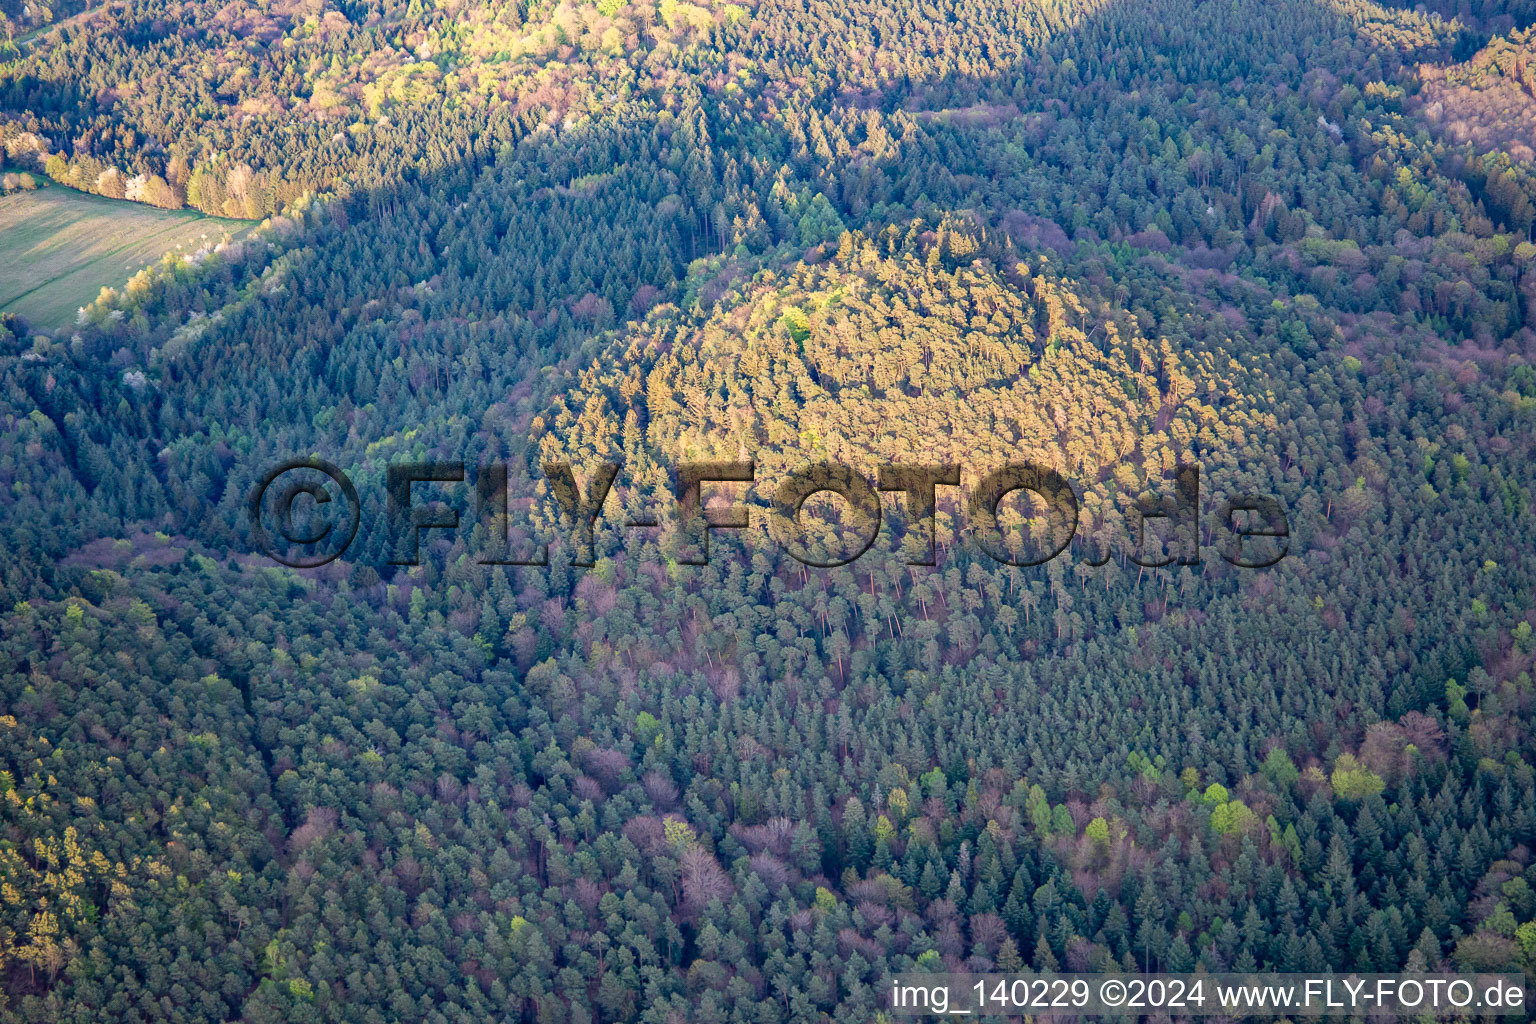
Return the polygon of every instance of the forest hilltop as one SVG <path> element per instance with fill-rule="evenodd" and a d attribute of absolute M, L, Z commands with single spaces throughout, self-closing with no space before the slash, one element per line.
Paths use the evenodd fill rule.
<path fill-rule="evenodd" d="M 0 1022 L 750 1022 L 884 1020 L 886 978 L 901 971 L 1536 971 L 1536 28 L 1531 0 L 596 0 L 4 1 L 0 101 L 4 171 L 17 182 L 254 223 L 247 233 L 180 251 L 104 289 L 61 328 L 0 313 Z M 957 465 L 961 486 L 939 488 L 929 566 L 921 518 L 894 492 L 871 550 L 830 569 L 802 565 L 768 534 L 772 485 L 810 462 L 837 462 L 874 484 L 880 465 Z M 272 466 L 314 456 L 342 470 L 360 493 L 357 537 L 336 560 L 312 570 L 281 566 L 252 537 L 249 496 Z M 1073 542 L 1049 562 L 1015 566 L 980 544 L 964 497 L 990 469 L 1022 459 L 1070 481 L 1079 515 Z M 671 529 L 629 526 L 670 505 L 688 462 L 751 462 L 751 484 L 709 484 L 706 509 L 746 508 L 746 529 L 711 531 L 709 564 L 688 564 Z M 417 504 L 451 503 L 460 527 L 420 530 L 420 564 L 391 564 L 390 466 L 462 461 L 465 483 L 417 484 Z M 1247 569 L 1220 554 L 1223 501 L 1271 495 L 1289 523 L 1283 559 Z M 588 496 L 605 462 L 621 467 L 595 520 L 588 567 L 547 466 L 564 465 Z M 1201 503 L 1179 560 L 1169 525 L 1143 513 L 1198 465 Z M 1047 520 L 1018 496 L 997 516 L 1011 553 L 1040 540 Z M 817 550 L 834 550 L 855 525 L 824 495 L 804 509 Z M 477 468 L 507 465 L 508 516 L 476 518 Z M 481 553 L 498 543 L 549 550 L 546 565 L 487 565 Z"/>

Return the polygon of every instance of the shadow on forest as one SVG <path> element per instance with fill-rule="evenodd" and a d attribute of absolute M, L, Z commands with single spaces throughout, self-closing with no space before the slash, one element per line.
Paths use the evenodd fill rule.
<path fill-rule="evenodd" d="M 57 454 L 91 512 L 80 524 L 36 537 L 56 557 L 97 538 L 153 526 L 222 555 L 249 552 L 243 505 L 256 476 L 282 458 L 313 452 L 351 469 L 373 498 L 364 520 L 381 523 L 384 455 L 536 463 L 538 399 L 591 357 L 592 338 L 661 302 L 721 292 L 766 260 L 792 261 L 840 226 L 867 228 L 959 211 L 1026 248 L 1062 253 L 1096 233 L 1050 209 L 1020 209 L 1032 193 L 1070 187 L 1087 138 L 1122 127 L 1111 107 L 1130 80 L 1173 97 L 1178 118 L 1209 116 L 1181 94 L 1192 88 L 1215 104 L 1221 91 L 1269 76 L 1324 99 L 1296 48 L 1342 72 L 1353 63 L 1389 70 L 1402 56 L 1362 33 L 1352 55 L 1295 31 L 1324 19 L 1326 7 L 1164 2 L 1140 9 L 1108 3 L 997 73 L 907 79 L 873 96 L 825 74 L 797 106 L 795 129 L 783 118 L 728 118 L 715 109 L 660 112 L 659 105 L 620 104 L 592 124 L 556 130 L 498 117 L 485 138 L 453 140 L 467 160 L 338 201 L 280 240 L 277 258 L 249 255 L 259 274 L 237 266 L 167 284 L 150 308 L 167 326 L 139 331 L 127 347 L 116 332 L 88 333 L 69 374 L 12 367 L 19 386 L 60 429 Z M 878 160 L 862 152 L 823 159 L 802 129 L 807 113 L 856 133 L 869 105 L 918 132 Z M 775 192 L 826 196 L 832 221 L 813 210 L 785 211 Z M 123 383 L 125 366 L 159 366 L 158 387 L 135 391 Z M 1017 165 L 1027 159 L 1029 182 L 1013 182 L 991 160 Z M 782 207 L 764 226 L 739 228 L 744 214 Z M 361 551 L 384 563 L 381 537 L 364 536 Z"/>

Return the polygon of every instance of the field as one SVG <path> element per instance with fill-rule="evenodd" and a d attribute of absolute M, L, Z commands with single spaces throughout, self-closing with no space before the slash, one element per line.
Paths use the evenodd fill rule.
<path fill-rule="evenodd" d="M 227 233 L 237 236 L 248 230 L 250 223 L 208 217 L 194 211 L 166 211 L 139 204 L 92 196 L 54 185 L 42 189 L 0 197 L 0 310 L 17 313 L 39 328 L 57 328 L 72 322 L 78 308 L 96 298 L 102 287 L 123 285 L 135 272 L 173 250 L 191 251 L 219 240 Z"/>

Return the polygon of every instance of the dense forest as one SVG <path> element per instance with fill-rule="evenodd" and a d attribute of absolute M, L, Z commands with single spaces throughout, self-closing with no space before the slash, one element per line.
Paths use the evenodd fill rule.
<path fill-rule="evenodd" d="M 898 970 L 1536 970 L 1536 196 L 1533 7 L 1521 0 L 1386 5 L 1362 0 L 623 1 L 125 0 L 94 6 L 2 55 L 0 110 L 7 170 L 120 198 L 263 220 L 250 236 L 145 268 L 52 333 L 0 316 L 0 1021 L 800 1021 L 882 1019 L 882 983 Z M 873 549 L 840 568 L 803 566 L 768 534 L 768 500 L 785 472 L 816 462 L 962 466 L 962 487 L 940 487 L 932 542 L 895 492 Z M 313 454 L 344 467 L 362 496 L 361 531 L 341 559 L 311 571 L 278 566 L 251 541 L 246 498 L 269 466 Z M 1010 566 L 975 543 L 965 489 L 1008 460 L 1046 465 L 1073 483 L 1081 521 L 1069 550 L 1038 566 Z M 392 565 L 385 483 L 391 463 L 462 460 L 472 478 L 420 490 L 462 510 L 461 528 L 422 531 L 420 565 Z M 712 531 L 709 564 L 690 564 L 670 510 L 683 462 L 752 461 L 757 480 L 712 486 L 710 501 L 748 507 L 747 529 Z M 1245 492 L 1276 496 L 1291 526 L 1287 556 L 1269 568 L 1239 569 L 1218 554 L 1220 501 Z M 603 461 L 621 464 L 584 568 L 544 466 L 565 463 L 588 490 Z M 1173 537 L 1140 515 L 1192 463 L 1202 472 L 1196 560 L 1146 557 Z M 475 520 L 475 466 L 508 463 L 508 520 Z M 813 542 L 833 550 L 850 528 L 835 500 L 806 506 Z M 1015 498 L 1000 513 L 1012 552 L 1039 540 L 1041 518 Z M 517 550 L 548 544 L 547 566 L 483 564 L 495 528 Z"/>

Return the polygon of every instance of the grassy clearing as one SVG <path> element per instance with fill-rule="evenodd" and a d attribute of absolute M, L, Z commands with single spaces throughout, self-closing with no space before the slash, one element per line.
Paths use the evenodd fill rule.
<path fill-rule="evenodd" d="M 227 233 L 238 237 L 252 227 L 248 222 L 208 217 L 195 211 L 164 211 L 140 204 L 92 196 L 55 185 L 43 189 L 0 197 L 0 310 L 17 313 L 39 328 L 57 328 L 72 322 L 78 309 L 96 298 L 102 287 L 122 285 L 137 271 L 172 251 L 190 252 L 219 241 Z"/>

